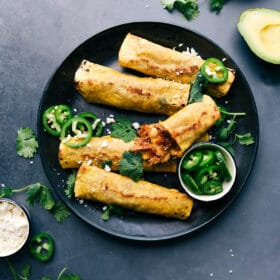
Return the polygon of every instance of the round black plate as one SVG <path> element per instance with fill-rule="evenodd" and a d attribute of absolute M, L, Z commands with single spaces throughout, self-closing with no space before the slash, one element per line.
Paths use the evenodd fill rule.
<path fill-rule="evenodd" d="M 258 117 L 253 95 L 241 71 L 227 53 L 206 38 L 191 31 L 169 24 L 150 22 L 138 22 L 125 24 L 111 28 L 93 36 L 78 47 L 68 56 L 58 68 L 50 79 L 43 94 L 38 113 L 38 137 L 41 157 L 44 169 L 52 185 L 66 205 L 83 220 L 93 226 L 109 234 L 127 239 L 148 241 L 169 239 L 191 233 L 210 222 L 226 209 L 243 187 L 253 166 L 257 150 L 259 133 Z M 124 38 L 129 32 L 168 47 L 186 51 L 186 47 L 194 48 L 203 58 L 216 57 L 221 59 L 226 58 L 225 66 L 236 69 L 236 79 L 228 97 L 218 102 L 225 102 L 231 111 L 239 111 L 247 113 L 246 117 L 238 119 L 238 133 L 251 132 L 255 140 L 255 144 L 248 146 L 234 145 L 238 173 L 235 185 L 227 196 L 215 203 L 203 203 L 195 202 L 193 212 L 186 222 L 126 211 L 122 216 L 112 215 L 106 223 L 101 218 L 103 205 L 87 201 L 68 200 L 64 192 L 66 178 L 71 174 L 71 170 L 62 170 L 59 165 L 57 156 L 59 141 L 45 132 L 41 122 L 42 114 L 49 106 L 57 104 L 68 104 L 78 113 L 82 111 L 91 111 L 97 113 L 104 121 L 109 114 L 128 116 L 133 121 L 144 123 L 156 122 L 165 117 L 119 110 L 114 108 L 86 103 L 74 88 L 73 80 L 74 74 L 83 59 L 111 67 L 124 72 L 118 65 L 117 58 L 119 48 Z M 180 189 L 179 182 L 175 174 L 145 174 L 145 179 L 167 186 Z"/>

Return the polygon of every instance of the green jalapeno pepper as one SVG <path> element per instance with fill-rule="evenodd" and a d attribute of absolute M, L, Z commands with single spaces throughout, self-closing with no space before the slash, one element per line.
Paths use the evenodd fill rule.
<path fill-rule="evenodd" d="M 92 136 L 92 127 L 90 123 L 85 119 L 81 117 L 77 116 L 75 116 L 67 121 L 63 126 L 61 132 L 61 139 L 64 143 L 66 145 L 69 147 L 74 148 L 79 148 L 86 145 L 90 140 Z"/>
<path fill-rule="evenodd" d="M 42 262 L 46 262 L 52 258 L 54 251 L 54 241 L 52 237 L 48 234 L 47 233 L 41 232 L 32 237 L 29 244 L 29 251 L 33 257 Z"/>
<path fill-rule="evenodd" d="M 192 153 L 183 161 L 182 166 L 185 169 L 191 171 L 196 169 L 199 165 L 203 157 L 203 156 L 202 152 L 198 151 L 195 151 Z"/>
<path fill-rule="evenodd" d="M 202 193 L 199 186 L 194 179 L 189 173 L 185 172 L 183 173 L 182 174 L 182 178 L 186 185 L 196 194 L 202 194 Z"/>
<path fill-rule="evenodd" d="M 202 159 L 199 164 L 199 168 L 203 168 L 207 166 L 209 166 L 213 164 L 215 160 L 215 155 L 214 151 L 210 149 L 205 149 L 207 150 L 203 150 L 202 155 Z"/>
<path fill-rule="evenodd" d="M 226 67 L 224 66 L 223 62 L 218 59 L 214 58 L 208 58 L 203 64 L 200 69 L 200 71 L 207 81 L 211 83 L 222 83 L 228 80 L 228 71 Z"/>
<path fill-rule="evenodd" d="M 220 151 L 216 151 L 215 153 L 217 160 L 217 165 L 220 169 L 220 173 L 221 172 L 223 176 L 225 181 L 230 181 L 231 179 L 232 178 L 230 173 L 226 165 L 224 156 L 223 155 Z"/>
<path fill-rule="evenodd" d="M 222 182 L 215 180 L 211 180 L 202 185 L 202 190 L 203 194 L 210 195 L 214 195 L 219 193 L 223 191 Z"/>
<path fill-rule="evenodd" d="M 222 181 L 222 178 L 219 167 L 216 165 L 212 165 L 203 168 L 199 170 L 196 177 L 196 181 L 197 181 L 199 185 L 203 185 L 209 181 L 212 180 Z"/>
<path fill-rule="evenodd" d="M 55 107 L 57 106 L 51 106 L 46 110 L 44 111 L 42 119 L 43 125 L 45 130 L 50 134 L 57 137 L 60 135 L 61 131 L 61 127 L 57 121 L 55 115 Z"/>
<path fill-rule="evenodd" d="M 72 111 L 71 110 L 69 106 L 65 105 L 58 105 L 56 106 L 55 107 L 55 117 L 58 124 L 62 125 L 69 119 L 73 117 Z"/>
<path fill-rule="evenodd" d="M 103 131 L 103 127 L 101 119 L 97 117 L 97 115 L 93 113 L 89 112 L 83 112 L 79 114 L 79 117 L 85 118 L 87 120 L 93 121 L 92 122 L 93 136 L 97 136 L 97 137 L 101 136 Z"/>

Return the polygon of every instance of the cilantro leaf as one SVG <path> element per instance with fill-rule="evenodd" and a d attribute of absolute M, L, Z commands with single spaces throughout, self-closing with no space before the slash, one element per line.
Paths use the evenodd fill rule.
<path fill-rule="evenodd" d="M 227 126 L 226 127 L 222 127 L 218 132 L 218 135 L 217 136 L 220 141 L 225 141 L 227 140 L 234 129 L 236 124 L 235 117 L 233 117 L 229 122 Z"/>
<path fill-rule="evenodd" d="M 112 127 L 111 136 L 115 138 L 121 138 L 124 142 L 128 142 L 136 138 L 137 136 L 136 130 L 131 126 L 131 124 L 130 120 L 124 117 L 118 117 L 117 119 L 116 117 L 116 122 L 112 124 Z"/>
<path fill-rule="evenodd" d="M 235 134 L 235 136 L 236 136 L 238 140 L 241 145 L 250 145 L 255 143 L 253 142 L 255 142 L 253 137 L 252 137 L 251 133 L 246 133 L 242 135 L 238 134 Z"/>
<path fill-rule="evenodd" d="M 143 174 L 143 160 L 141 154 L 130 152 L 124 152 L 122 160 L 121 159 L 119 169 L 121 174 L 129 177 L 135 181 L 139 181 L 141 178 Z"/>
<path fill-rule="evenodd" d="M 75 169 L 72 174 L 69 175 L 66 181 L 66 187 L 65 191 L 64 191 L 67 197 L 67 198 L 72 199 L 74 196 L 74 188 L 76 177 L 77 172 Z"/>
<path fill-rule="evenodd" d="M 57 280 L 79 280 L 81 279 L 78 275 L 74 274 L 65 274 L 65 272 L 67 269 L 66 267 L 62 269 L 57 278 Z"/>
<path fill-rule="evenodd" d="M 35 184 L 30 185 L 27 190 L 27 202 L 33 207 L 35 203 L 35 202 L 39 202 L 43 207 L 43 208 L 47 210 L 51 210 L 54 206 L 55 205 L 55 201 L 48 187 L 39 183 L 35 183 Z"/>
<path fill-rule="evenodd" d="M 176 9 L 182 13 L 185 17 L 189 21 L 194 19 L 198 17 L 199 13 L 199 8 L 197 0 L 161 0 L 161 2 L 164 8 L 168 10 L 170 12 L 174 10 L 172 9 Z"/>
<path fill-rule="evenodd" d="M 22 270 L 21 275 L 19 273 L 18 276 L 21 280 L 29 280 L 30 278 L 31 266 L 27 264 L 25 265 L 24 266 Z"/>
<path fill-rule="evenodd" d="M 102 220 L 105 221 L 109 220 L 111 214 L 114 213 L 119 214 L 117 215 L 122 215 L 123 213 L 123 208 L 119 206 L 115 205 L 107 205 L 105 210 L 104 211 L 101 216 Z"/>
<path fill-rule="evenodd" d="M 13 189 L 9 187 L 2 187 L 4 188 L 0 188 L 0 198 L 7 196 L 11 196 L 13 193 Z"/>
<path fill-rule="evenodd" d="M 191 85 L 190 93 L 188 103 L 189 104 L 197 102 L 200 102 L 202 99 L 202 91 L 206 85 L 207 83 L 207 81 L 203 75 L 199 72 L 195 80 Z"/>
<path fill-rule="evenodd" d="M 213 11 L 220 12 L 224 5 L 224 2 L 226 1 L 222 0 L 210 0 L 210 9 Z"/>
<path fill-rule="evenodd" d="M 27 127 L 22 127 L 24 128 L 20 128 L 17 132 L 16 145 L 16 151 L 19 156 L 26 158 L 32 158 L 36 152 L 38 147 L 38 142 L 37 142 L 35 134 L 31 128 Z"/>
<path fill-rule="evenodd" d="M 51 210 L 54 216 L 54 217 L 57 221 L 57 222 L 61 223 L 71 215 L 71 214 L 66 206 L 60 201 L 59 200 Z"/>

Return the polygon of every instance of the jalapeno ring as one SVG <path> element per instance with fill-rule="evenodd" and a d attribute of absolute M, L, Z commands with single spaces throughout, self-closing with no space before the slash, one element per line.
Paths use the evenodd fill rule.
<path fill-rule="evenodd" d="M 200 71 L 205 78 L 206 78 L 208 82 L 213 83 L 222 83 L 228 80 L 228 71 L 226 67 L 224 65 L 222 61 L 216 58 L 208 58 L 203 64 L 200 69 Z"/>

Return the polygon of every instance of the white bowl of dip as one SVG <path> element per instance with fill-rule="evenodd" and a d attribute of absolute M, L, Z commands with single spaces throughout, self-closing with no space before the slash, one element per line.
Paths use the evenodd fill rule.
<path fill-rule="evenodd" d="M 28 214 L 26 210 L 14 201 L 6 198 L 1 198 L 0 201 L 0 257 L 6 257 L 12 255 L 20 250 L 26 243 L 28 239 L 30 231 L 30 223 Z"/>

